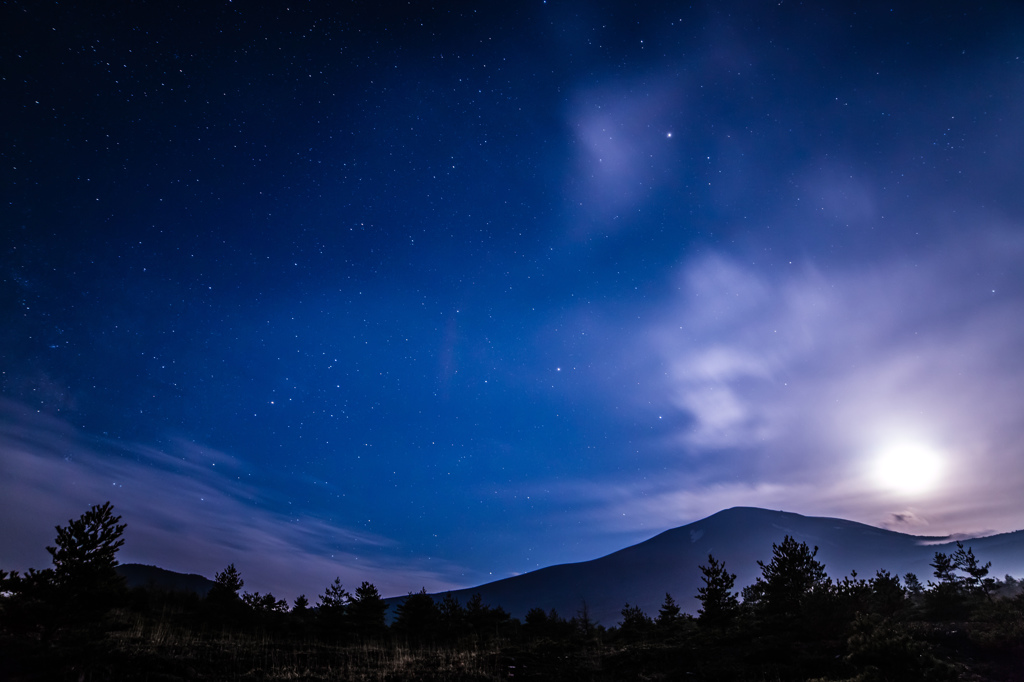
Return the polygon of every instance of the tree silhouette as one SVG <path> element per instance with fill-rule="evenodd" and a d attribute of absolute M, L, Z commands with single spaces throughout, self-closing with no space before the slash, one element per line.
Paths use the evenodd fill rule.
<path fill-rule="evenodd" d="M 732 621 L 737 613 L 739 605 L 737 594 L 733 590 L 735 583 L 736 575 L 727 572 L 724 561 L 720 563 L 713 555 L 709 554 L 707 565 L 700 565 L 704 586 L 698 589 L 697 597 L 702 605 L 698 612 L 698 621 L 701 625 L 710 626 L 722 626 Z"/>
<path fill-rule="evenodd" d="M 597 625 L 591 617 L 589 607 L 584 599 L 576 614 L 570 621 L 572 625 L 576 635 L 585 640 L 592 640 L 598 633 Z"/>
<path fill-rule="evenodd" d="M 239 593 L 245 582 L 232 562 L 222 571 L 215 574 L 214 584 L 206 596 L 205 603 L 209 616 L 213 621 L 228 622 L 240 622 L 247 618 L 249 609 Z"/>
<path fill-rule="evenodd" d="M 934 577 L 941 583 L 958 584 L 959 578 L 955 572 L 955 567 L 951 556 L 941 552 L 936 552 L 932 563 L 933 573 Z"/>
<path fill-rule="evenodd" d="M 122 518 L 114 514 L 111 502 L 95 505 L 75 520 L 70 520 L 66 527 L 56 526 L 57 535 L 54 546 L 46 548 L 53 560 L 53 581 L 59 614 L 59 625 L 66 628 L 89 630 L 92 634 L 86 638 L 93 639 L 103 631 L 99 624 L 104 614 L 110 610 L 125 591 L 123 580 L 116 572 L 116 552 L 125 543 L 122 535 L 127 525 L 119 523 Z"/>
<path fill-rule="evenodd" d="M 210 593 L 215 591 L 225 596 L 233 595 L 237 597 L 239 592 L 244 585 L 244 581 L 232 562 L 222 571 L 215 574 L 215 583 Z"/>
<path fill-rule="evenodd" d="M 988 576 L 991 565 L 991 560 L 982 566 L 973 553 L 972 548 L 964 549 L 963 544 L 958 541 L 956 550 L 953 555 L 953 564 L 956 569 L 966 574 L 960 581 L 966 591 L 970 594 L 977 596 L 982 596 L 991 601 L 991 594 L 996 586 L 996 581 Z"/>
<path fill-rule="evenodd" d="M 118 523 L 122 518 L 114 514 L 110 501 L 101 505 L 94 505 L 76 520 L 70 520 L 67 527 L 56 526 L 57 535 L 54 546 L 45 548 L 51 555 L 54 567 L 54 580 L 57 587 L 64 591 L 67 598 L 80 604 L 85 601 L 104 603 L 110 598 L 110 594 L 122 588 L 123 582 L 116 572 L 116 552 L 125 543 L 122 535 L 127 525 Z"/>
<path fill-rule="evenodd" d="M 526 612 L 524 620 L 525 625 L 530 632 L 540 634 L 544 631 L 548 623 L 548 614 L 541 608 L 537 607 L 533 607 Z"/>
<path fill-rule="evenodd" d="M 619 625 L 620 632 L 625 639 L 635 641 L 643 638 L 649 633 L 653 626 L 653 622 L 640 606 L 636 605 L 631 605 L 627 603 L 620 612 L 622 619 Z"/>
<path fill-rule="evenodd" d="M 287 601 L 275 598 L 270 592 L 262 595 L 258 592 L 252 593 L 245 592 L 242 596 L 242 601 L 252 610 L 258 613 L 264 614 L 279 613 L 286 613 L 288 609 Z"/>
<path fill-rule="evenodd" d="M 533 607 L 525 615 L 525 626 L 524 631 L 531 637 L 535 639 L 544 638 L 567 638 L 572 631 L 572 625 L 559 615 L 553 607 L 548 613 L 541 608 Z"/>
<path fill-rule="evenodd" d="M 7 634 L 32 641 L 38 640 L 45 648 L 48 644 L 56 631 L 61 610 L 54 584 L 54 572 L 52 568 L 40 570 L 31 568 L 23 574 L 16 571 L 0 575 L 0 628 Z"/>
<path fill-rule="evenodd" d="M 925 603 L 928 611 L 933 617 L 944 618 L 952 618 L 962 616 L 982 597 L 990 601 L 992 592 L 996 589 L 996 581 L 988 576 L 991 562 L 981 565 L 970 547 L 965 549 L 962 543 L 958 541 L 956 550 L 951 554 L 936 552 L 932 563 L 933 573 L 938 583 L 928 582 L 930 589 L 925 595 Z"/>
<path fill-rule="evenodd" d="M 375 639 L 383 637 L 386 631 L 386 619 L 387 605 L 375 586 L 365 580 L 356 590 L 353 598 L 348 606 L 350 622 L 355 633 L 360 637 L 366 639 Z"/>
<path fill-rule="evenodd" d="M 482 602 L 482 597 L 480 593 L 474 593 L 467 602 L 465 609 L 466 613 L 466 618 L 472 632 L 482 639 L 497 635 L 498 627 L 510 619 L 510 615 L 500 607 L 492 607 Z"/>
<path fill-rule="evenodd" d="M 871 594 L 870 600 L 871 610 L 884 616 L 892 616 L 907 606 L 908 601 L 907 592 L 900 583 L 899 577 L 891 575 L 888 571 L 879 569 L 875 576 L 869 583 Z"/>
<path fill-rule="evenodd" d="M 112 607 L 119 605 L 125 593 L 123 581 L 116 571 L 116 553 L 124 542 L 122 536 L 126 527 L 114 513 L 110 502 L 92 507 L 77 519 L 69 521 L 67 526 L 56 526 L 57 535 L 53 546 L 46 547 L 53 560 L 53 567 L 39 571 L 31 569 L 23 575 L 16 572 L 0 574 L 0 620 L 3 630 L 13 635 L 26 656 L 41 650 L 44 657 L 38 665 L 73 668 L 86 677 L 110 647 L 105 633 L 110 629 Z M 59 645 L 60 656 L 53 656 L 53 645 Z"/>
<path fill-rule="evenodd" d="M 768 564 L 758 560 L 762 573 L 755 583 L 744 590 L 743 594 L 745 601 L 749 601 L 767 613 L 778 615 L 796 615 L 807 597 L 814 589 L 824 586 L 829 582 L 823 564 L 815 559 L 818 548 L 810 549 L 806 544 L 786 535 L 781 544 L 773 544 L 773 557 Z"/>
<path fill-rule="evenodd" d="M 660 608 L 656 621 L 658 627 L 667 627 L 672 625 L 681 619 L 681 609 L 670 593 L 666 593 L 664 602 Z"/>
<path fill-rule="evenodd" d="M 351 594 L 343 588 L 340 577 L 336 577 L 332 584 L 327 587 L 324 594 L 320 595 L 317 607 L 317 615 L 318 621 L 323 629 L 332 635 L 337 636 L 343 635 L 346 629 L 347 610 L 352 598 Z"/>
<path fill-rule="evenodd" d="M 424 588 L 418 593 L 411 593 L 396 607 L 396 617 L 392 626 L 395 631 L 406 637 L 409 642 L 420 644 L 433 640 L 437 630 L 440 614 L 438 606 Z"/>
<path fill-rule="evenodd" d="M 318 607 L 321 612 L 328 611 L 343 613 L 345 609 L 351 600 L 351 594 L 344 589 L 339 576 L 330 584 L 324 594 L 319 596 Z"/>
<path fill-rule="evenodd" d="M 462 607 L 458 599 L 449 592 L 445 594 L 439 606 L 439 616 L 440 630 L 450 641 L 454 641 L 466 633 L 469 624 L 466 609 Z"/>
<path fill-rule="evenodd" d="M 918 597 L 922 594 L 924 587 L 915 573 L 911 572 L 907 572 L 903 577 L 904 584 L 907 592 L 912 598 Z"/>

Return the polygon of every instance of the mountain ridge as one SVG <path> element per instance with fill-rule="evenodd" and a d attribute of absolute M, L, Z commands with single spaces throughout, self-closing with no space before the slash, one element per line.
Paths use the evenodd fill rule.
<path fill-rule="evenodd" d="M 840 518 L 805 516 L 798 513 L 740 506 L 722 510 L 703 519 L 663 531 L 643 541 L 590 560 L 554 565 L 472 587 L 431 594 L 438 601 L 448 593 L 465 603 L 478 592 L 485 604 L 502 608 L 521 620 L 530 608 L 554 609 L 568 619 L 585 607 L 592 621 L 608 626 L 617 624 L 624 604 L 638 606 L 654 617 L 669 592 L 685 613 L 697 614 L 697 589 L 702 585 L 700 567 L 711 553 L 736 575 L 736 592 L 755 581 L 761 573 L 756 561 L 770 561 L 773 546 L 787 535 L 818 549 L 818 557 L 831 578 L 838 579 L 854 574 L 870 579 L 878 569 L 900 576 L 913 571 L 923 583 L 933 576 L 930 564 L 936 552 L 952 553 L 958 540 L 949 537 L 911 535 Z M 1024 530 L 959 539 L 972 548 L 982 564 L 992 561 L 991 576 L 1024 576 Z M 196 574 L 185 574 L 140 564 L 121 564 L 117 568 L 129 587 L 148 587 L 206 595 L 214 581 Z M 392 610 L 407 595 L 386 598 Z"/>
<path fill-rule="evenodd" d="M 185 574 L 151 565 L 132 563 L 125 563 L 116 565 L 115 570 L 124 580 L 126 587 L 130 589 L 139 587 L 170 592 L 194 593 L 200 597 L 204 597 L 215 583 L 211 580 L 201 575 L 192 573 Z"/>
<path fill-rule="evenodd" d="M 695 615 L 700 605 L 695 596 L 701 584 L 699 566 L 707 562 L 708 553 L 725 562 L 727 569 L 737 575 L 736 590 L 753 583 L 760 572 L 757 561 L 770 561 L 773 545 L 788 535 L 819 549 L 817 557 L 835 580 L 854 574 L 869 578 L 879 569 L 901 576 L 911 571 L 924 581 L 932 576 L 930 564 L 936 552 L 951 553 L 957 540 L 934 536 L 916 536 L 839 518 L 806 516 L 792 512 L 767 510 L 755 507 L 731 507 L 700 520 L 662 532 L 642 542 L 589 561 L 555 565 L 450 593 L 463 602 L 478 592 L 485 603 L 503 608 L 521 619 L 530 608 L 556 609 L 563 617 L 571 617 L 585 607 L 591 620 L 609 626 L 618 622 L 624 604 L 639 606 L 650 615 L 655 615 L 669 592 L 684 611 Z M 993 562 L 992 575 L 1024 574 L 1024 530 L 967 539 L 982 562 Z M 446 592 L 432 595 L 440 599 Z"/>

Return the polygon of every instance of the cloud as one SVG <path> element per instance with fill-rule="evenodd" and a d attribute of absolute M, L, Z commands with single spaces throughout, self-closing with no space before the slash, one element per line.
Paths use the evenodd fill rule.
<path fill-rule="evenodd" d="M 53 541 L 55 525 L 62 525 L 91 506 L 110 499 L 127 524 L 126 543 L 119 556 L 120 561 L 155 564 L 173 570 L 199 573 L 210 577 L 231 562 L 239 568 L 249 591 L 272 591 L 278 596 L 314 595 L 339 575 L 345 585 L 354 586 L 367 579 L 385 594 L 402 594 L 423 586 L 435 591 L 457 586 L 448 576 L 460 574 L 462 569 L 443 563 L 397 557 L 400 550 L 392 540 L 302 514 L 289 515 L 273 510 L 281 507 L 245 479 L 243 463 L 229 454 L 181 440 L 172 441 L 166 448 L 87 437 L 62 420 L 38 413 L 18 403 L 1 400 L 0 411 L 0 515 L 9 520 L 1 530 L 0 561 L 7 570 L 49 565 L 45 546 Z"/>
<path fill-rule="evenodd" d="M 679 78 L 652 74 L 595 88 L 580 88 L 574 93 L 566 113 L 567 123 L 575 139 L 576 154 L 568 170 L 566 194 L 580 212 L 580 218 L 570 229 L 572 238 L 586 238 L 596 230 L 607 231 L 613 228 L 620 214 L 648 200 L 656 190 L 676 181 L 680 145 L 685 145 L 683 130 L 673 130 L 680 122 Z"/>
<path fill-rule="evenodd" d="M 617 380 L 616 388 L 633 386 L 635 410 L 662 410 L 676 426 L 637 448 L 643 480 L 592 481 L 564 486 L 563 491 L 598 528 L 622 532 L 659 529 L 685 523 L 728 506 L 749 505 L 849 518 L 877 525 L 927 531 L 929 535 L 1024 528 L 1024 516 L 1016 500 L 1024 483 L 1024 418 L 1020 413 L 1020 388 L 1024 383 L 1024 289 L 1005 273 L 1019 271 L 1024 242 L 1010 231 L 991 228 L 914 253 L 839 267 L 796 263 L 781 271 L 756 266 L 718 251 L 684 263 L 673 282 L 674 295 L 644 316 L 656 321 L 631 331 L 632 341 L 624 344 L 631 356 L 658 360 L 633 365 L 634 381 Z M 873 467 L 883 448 L 895 442 L 921 443 L 943 457 L 945 475 L 933 489 L 917 493 L 880 487 Z M 622 346 L 622 335 L 607 334 Z"/>

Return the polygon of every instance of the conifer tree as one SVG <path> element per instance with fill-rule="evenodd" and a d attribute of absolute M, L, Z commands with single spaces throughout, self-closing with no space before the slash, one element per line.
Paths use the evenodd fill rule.
<path fill-rule="evenodd" d="M 336 578 L 326 589 L 323 595 L 319 596 L 317 607 L 317 619 L 322 627 L 330 634 L 334 636 L 339 636 L 345 633 L 347 611 L 352 599 L 351 594 L 343 587 L 340 577 Z"/>
<path fill-rule="evenodd" d="M 46 548 L 53 560 L 53 580 L 60 627 L 94 631 L 86 639 L 94 639 L 102 630 L 99 623 L 105 613 L 111 609 L 124 591 L 123 579 L 116 572 L 116 553 L 124 543 L 123 535 L 126 525 L 120 523 L 121 517 L 114 514 L 111 502 L 95 505 L 75 520 L 69 520 L 67 527 L 56 526 L 55 546 Z"/>
<path fill-rule="evenodd" d="M 206 597 L 206 606 L 210 613 L 210 617 L 215 621 L 241 622 L 251 615 L 249 606 L 242 599 L 240 592 L 245 582 L 232 562 L 223 570 L 215 574 L 214 583 Z"/>
<path fill-rule="evenodd" d="M 375 639 L 383 637 L 386 631 L 386 620 L 387 604 L 373 584 L 365 581 L 357 589 L 348 607 L 349 611 L 350 622 L 356 635 L 364 639 Z"/>
<path fill-rule="evenodd" d="M 211 591 L 211 596 L 215 591 L 220 598 L 227 598 L 233 595 L 238 598 L 239 592 L 244 585 L 244 580 L 232 562 L 222 571 L 215 574 L 215 583 Z"/>
<path fill-rule="evenodd" d="M 907 593 L 912 597 L 916 597 L 920 596 L 924 588 L 916 574 L 912 572 L 908 572 L 903 576 L 903 580 Z"/>
<path fill-rule="evenodd" d="M 669 626 L 677 622 L 681 617 L 681 609 L 670 593 L 666 593 L 664 602 L 660 608 L 656 621 L 659 626 Z"/>
<path fill-rule="evenodd" d="M 744 590 L 744 597 L 767 613 L 776 614 L 796 615 L 807 597 L 814 589 L 824 587 L 829 581 L 823 564 L 815 559 L 819 548 L 810 549 L 806 544 L 786 535 L 780 544 L 773 543 L 773 557 L 768 564 L 758 560 L 762 573 L 755 583 Z"/>
<path fill-rule="evenodd" d="M 937 583 L 928 582 L 929 591 L 925 593 L 925 602 L 931 617 L 944 618 L 963 617 L 976 599 L 982 597 L 991 600 L 991 594 L 996 588 L 996 581 L 988 576 L 991 562 L 981 565 L 970 547 L 965 549 L 962 543 L 958 541 L 956 550 L 950 555 L 937 551 L 931 564 Z"/>
<path fill-rule="evenodd" d="M 640 606 L 627 603 L 620 612 L 622 619 L 619 625 L 620 631 L 625 638 L 632 640 L 637 640 L 643 638 L 650 630 L 653 625 L 653 621 L 643 610 Z"/>
<path fill-rule="evenodd" d="M 935 552 L 933 561 L 930 565 L 933 569 L 933 575 L 940 584 L 958 585 L 960 581 L 958 576 L 955 572 L 955 567 L 952 556 L 946 554 L 941 552 Z"/>
<path fill-rule="evenodd" d="M 340 577 L 336 577 L 334 581 L 327 587 L 324 594 L 319 596 L 318 609 L 324 611 L 342 613 L 345 609 L 351 600 L 351 594 L 343 587 Z"/>
<path fill-rule="evenodd" d="M 733 591 L 736 575 L 728 572 L 724 563 L 717 560 L 713 555 L 709 554 L 707 565 L 700 565 L 704 586 L 698 589 L 697 597 L 702 605 L 698 612 L 698 623 L 707 626 L 721 626 L 730 622 L 735 616 L 739 607 L 737 594 Z"/>
<path fill-rule="evenodd" d="M 455 598 L 450 592 L 445 594 L 439 606 L 439 613 L 440 627 L 443 633 L 450 639 L 454 640 L 463 635 L 467 628 L 467 613 L 457 598 Z"/>
<path fill-rule="evenodd" d="M 2 628 L 16 637 L 29 637 L 25 642 L 38 643 L 45 648 L 57 642 L 84 665 L 101 653 L 112 608 L 117 606 L 125 591 L 123 581 L 116 571 L 116 552 L 124 544 L 123 533 L 126 527 L 114 513 L 110 502 L 92 507 L 77 519 L 69 520 L 68 525 L 55 527 L 57 533 L 54 545 L 46 547 L 54 566 L 40 571 L 31 568 L 23 575 L 16 572 L 0 574 L 0 621 Z"/>
<path fill-rule="evenodd" d="M 439 608 L 424 588 L 418 593 L 410 593 L 398 606 L 396 610 L 396 617 L 392 627 L 395 631 L 404 636 L 412 643 L 420 644 L 433 640 L 436 634 L 439 620 Z"/>
<path fill-rule="evenodd" d="M 118 523 L 122 517 L 113 514 L 111 502 L 106 502 L 102 505 L 94 505 L 76 520 L 70 520 L 67 527 L 56 526 L 57 535 L 54 546 L 45 548 L 51 555 L 54 567 L 54 582 L 64 592 L 67 599 L 82 606 L 87 602 L 92 606 L 110 599 L 111 594 L 123 588 L 123 582 L 116 572 L 116 552 L 125 543 L 122 535 L 127 525 Z"/>
<path fill-rule="evenodd" d="M 247 592 L 242 595 L 242 602 L 251 610 L 260 614 L 283 613 L 287 612 L 288 606 L 285 600 L 275 598 L 272 593 L 260 594 L 259 592 L 251 593 Z"/>
<path fill-rule="evenodd" d="M 526 612 L 524 621 L 527 628 L 531 631 L 539 633 L 543 632 L 548 622 L 548 614 L 541 608 L 537 607 L 533 607 Z"/>
<path fill-rule="evenodd" d="M 996 586 L 996 581 L 988 576 L 991 565 L 991 560 L 982 566 L 970 547 L 965 550 L 962 543 L 957 541 L 957 549 L 951 558 L 956 569 L 966 574 L 961 579 L 961 583 L 966 591 L 972 595 L 983 596 L 991 601 L 991 594 Z"/>
<path fill-rule="evenodd" d="M 900 583 L 898 576 L 891 575 L 888 571 L 879 569 L 875 576 L 869 583 L 871 594 L 870 599 L 872 610 L 884 616 L 892 616 L 907 605 L 907 592 Z"/>

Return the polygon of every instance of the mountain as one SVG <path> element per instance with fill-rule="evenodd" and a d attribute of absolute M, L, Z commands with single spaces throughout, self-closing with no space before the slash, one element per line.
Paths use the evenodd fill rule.
<path fill-rule="evenodd" d="M 214 582 L 198 574 L 185 574 L 179 573 L 154 566 L 128 563 L 116 566 L 117 573 L 125 579 L 125 583 L 128 588 L 143 587 L 175 592 L 193 592 L 201 597 L 206 595 L 214 584 Z"/>
<path fill-rule="evenodd" d="M 662 533 L 646 541 L 588 562 L 558 565 L 451 593 L 464 604 L 474 593 L 480 593 L 485 604 L 500 606 L 521 619 L 530 608 L 556 609 L 562 617 L 571 618 L 586 604 L 590 619 L 610 627 L 621 620 L 620 611 L 626 603 L 638 606 L 655 617 L 668 591 L 685 612 L 696 614 L 699 604 L 695 595 L 702 584 L 699 566 L 706 563 L 709 553 L 724 561 L 728 570 L 737 575 L 736 590 L 753 583 L 761 573 L 756 561 L 770 562 L 773 543 L 779 543 L 786 534 L 819 549 L 817 556 L 833 579 L 853 574 L 870 579 L 879 568 L 901 576 L 913 571 L 923 583 L 932 576 L 931 562 L 936 552 L 952 553 L 956 544 L 943 538 L 908 535 L 842 519 L 803 516 L 799 514 L 739 506 Z M 1024 575 L 1024 530 L 994 536 L 962 540 L 982 562 L 992 561 L 991 576 Z"/>

